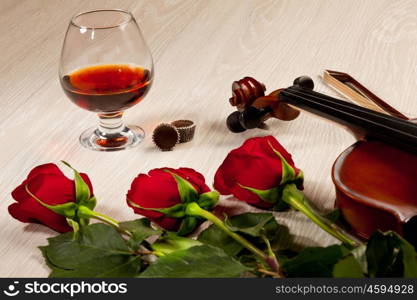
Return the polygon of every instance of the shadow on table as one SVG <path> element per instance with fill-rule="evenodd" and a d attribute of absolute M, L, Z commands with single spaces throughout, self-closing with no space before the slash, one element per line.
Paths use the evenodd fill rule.
<path fill-rule="evenodd" d="M 31 223 L 25 226 L 24 229 L 25 232 L 33 232 L 45 234 L 52 235 L 54 236 L 60 234 L 55 231 L 41 224 Z"/>

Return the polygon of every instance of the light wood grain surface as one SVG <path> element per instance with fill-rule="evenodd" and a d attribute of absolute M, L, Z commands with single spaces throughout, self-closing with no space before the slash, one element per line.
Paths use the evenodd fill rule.
<path fill-rule="evenodd" d="M 334 203 L 334 191 L 330 176 L 332 164 L 338 154 L 355 140 L 348 132 L 311 115 L 303 114 L 293 122 L 269 121 L 269 131 L 257 129 L 240 134 L 229 133 L 225 125 L 225 118 L 232 110 L 228 103 L 232 81 L 250 75 L 265 83 L 270 90 L 290 85 L 295 77 L 306 74 L 314 78 L 318 91 L 336 95 L 317 77 L 326 68 L 349 72 L 382 98 L 403 112 L 415 117 L 417 112 L 417 2 L 384 0 L 333 1 L 321 0 L 311 1 L 291 0 L 267 1 L 227 0 L 189 1 L 131 0 L 115 1 L 0 0 L 0 90 L 1 108 L 0 131 L 1 146 L 0 167 L 0 256 L 1 260 L 0 277 L 46 277 L 48 272 L 37 246 L 46 244 L 46 238 L 53 236 L 54 232 L 40 225 L 21 223 L 9 216 L 6 207 L 13 202 L 10 193 L 37 164 L 66 160 L 81 171 L 88 173 L 93 183 L 98 201 L 97 210 L 123 221 L 137 217 L 125 203 L 125 194 L 136 174 L 158 167 L 192 167 L 204 174 L 208 183 L 212 184 L 215 171 L 230 150 L 252 136 L 272 134 L 292 153 L 296 163 L 306 173 L 305 192 L 322 210 L 330 210 Z M 140 125 L 147 131 L 147 138 L 138 148 L 116 153 L 102 153 L 86 150 L 79 145 L 78 136 L 86 128 L 97 123 L 96 116 L 73 105 L 65 96 L 58 82 L 58 60 L 65 31 L 72 14 L 96 8 L 121 8 L 131 10 L 141 27 L 154 57 L 155 79 L 152 89 L 143 102 L 127 111 L 127 122 Z M 197 123 L 196 137 L 191 143 L 180 145 L 172 152 L 160 152 L 153 146 L 150 135 L 156 124 L 189 117 Z M 308 245 L 326 245 L 336 242 L 298 212 L 277 214 L 278 219 L 289 226 L 296 242 Z M 223 205 L 234 206 L 238 202 L 224 198 Z"/>

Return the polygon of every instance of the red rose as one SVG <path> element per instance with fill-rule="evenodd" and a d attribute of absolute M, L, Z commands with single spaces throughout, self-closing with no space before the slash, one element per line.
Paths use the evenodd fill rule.
<path fill-rule="evenodd" d="M 246 202 L 252 205 L 263 208 L 271 208 L 275 204 L 273 199 L 267 200 L 278 193 L 274 192 L 283 184 L 283 163 L 290 167 L 292 174 L 292 178 L 285 178 L 285 183 L 302 181 L 302 173 L 295 166 L 291 156 L 273 136 L 251 138 L 245 141 L 242 146 L 231 151 L 217 171 L 215 177 L 214 188 L 224 195 L 233 195 L 238 199 Z M 271 189 L 277 189 L 272 193 L 267 195 L 267 191 L 274 191 Z M 264 195 L 263 200 L 259 195 Z"/>
<path fill-rule="evenodd" d="M 55 164 L 49 163 L 33 168 L 27 178 L 12 193 L 12 197 L 17 201 L 8 207 L 9 213 L 15 218 L 23 222 L 32 223 L 41 223 L 59 232 L 66 232 L 73 229 L 68 225 L 65 217 L 43 206 L 27 192 L 26 188 L 37 198 L 47 205 L 57 205 L 76 201 L 75 185 L 74 180 L 68 179 Z M 93 196 L 93 189 L 90 180 L 86 174 L 80 173 L 82 178 L 88 186 L 90 191 L 90 196 Z"/>
<path fill-rule="evenodd" d="M 178 231 L 184 222 L 185 202 L 198 202 L 198 198 L 203 194 L 211 192 L 209 188 L 205 183 L 204 177 L 193 169 L 185 168 L 176 169 L 164 168 L 162 169 L 154 169 L 148 172 L 148 175 L 144 174 L 139 174 L 132 183 L 130 189 L 127 194 L 127 203 L 136 213 L 146 217 L 166 230 L 174 231 Z M 184 199 L 185 197 L 179 190 L 179 180 L 186 184 L 191 184 L 190 189 L 193 191 L 195 199 Z M 187 232 L 188 233 L 196 224 L 194 218 L 191 220 L 194 222 Z"/>

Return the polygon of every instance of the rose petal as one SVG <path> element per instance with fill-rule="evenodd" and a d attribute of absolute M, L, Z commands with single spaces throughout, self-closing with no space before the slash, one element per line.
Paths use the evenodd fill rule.
<path fill-rule="evenodd" d="M 190 168 L 180 168 L 178 169 L 171 169 L 171 171 L 180 176 L 191 183 L 200 195 L 201 194 L 210 191 L 210 188 L 206 185 L 204 176 L 200 173 Z"/>
<path fill-rule="evenodd" d="M 29 191 L 33 194 L 43 202 L 47 204 L 52 205 L 60 204 L 70 202 L 75 202 L 75 189 L 74 182 L 64 176 L 58 176 L 54 174 L 40 174 L 30 180 L 27 184 Z"/>
<path fill-rule="evenodd" d="M 222 166 L 216 171 L 216 172 L 214 180 L 214 187 L 219 193 L 223 195 L 227 195 L 231 194 L 230 188 L 226 185 Z"/>
<path fill-rule="evenodd" d="M 27 180 L 24 180 L 23 183 L 14 189 L 11 194 L 14 199 L 19 202 L 24 200 L 28 198 L 30 198 L 29 194 L 27 193 L 25 189 L 25 185 L 27 184 Z"/>
<path fill-rule="evenodd" d="M 237 198 L 256 206 L 266 208 L 273 206 L 273 204 L 265 202 L 255 194 L 242 187 L 240 185 L 262 190 L 267 190 L 279 186 L 282 178 L 282 163 L 280 158 L 275 151 L 279 152 L 286 160 L 290 165 L 294 167 L 297 173 L 300 171 L 295 167 L 291 156 L 273 136 L 265 136 L 247 139 L 239 148 L 233 150 L 229 153 L 216 173 L 215 178 L 214 186 L 223 195 L 232 194 Z"/>
<path fill-rule="evenodd" d="M 131 187 L 127 194 L 127 203 L 133 209 L 135 213 L 143 215 L 166 230 L 178 231 L 183 218 L 176 218 L 166 217 L 163 213 L 139 208 L 133 206 L 130 201 L 137 204 L 142 207 L 147 208 L 168 208 L 181 203 L 181 199 L 178 189 L 178 185 L 175 179 L 170 172 L 175 174 L 187 180 L 194 186 L 198 193 L 208 192 L 210 189 L 205 183 L 202 175 L 192 169 L 186 168 L 175 169 L 169 168 L 162 168 L 149 171 L 148 175 L 140 174 L 133 180 Z"/>
<path fill-rule="evenodd" d="M 255 206 L 261 208 L 270 208 L 275 204 L 267 202 L 258 197 L 257 195 L 250 191 L 239 186 L 234 186 L 232 189 L 231 194 L 239 200 L 243 201 L 247 203 Z"/>
<path fill-rule="evenodd" d="M 64 176 L 63 172 L 62 172 L 56 164 L 51 163 L 47 163 L 36 167 L 31 170 L 27 177 L 28 180 L 40 174 L 53 174 L 61 176 Z"/>
<path fill-rule="evenodd" d="M 135 178 L 128 193 L 128 198 L 139 205 L 146 208 L 165 208 L 173 206 L 181 202 L 176 181 L 172 176 L 172 175 L 166 172 L 162 169 L 155 169 L 150 171 L 148 176 L 142 174 Z"/>
<path fill-rule="evenodd" d="M 179 228 L 182 220 L 180 219 L 165 217 L 161 217 L 163 218 L 158 218 L 151 220 L 155 223 L 161 227 L 167 230 L 172 231 L 178 231 Z"/>
<path fill-rule="evenodd" d="M 41 174 L 55 174 L 60 176 L 64 176 L 62 172 L 55 164 L 51 163 L 47 163 L 36 167 L 31 170 L 28 175 L 26 180 L 25 180 L 12 192 L 12 196 L 15 200 L 20 201 L 28 197 L 28 195 L 25 190 L 25 185 L 27 181 Z"/>
<path fill-rule="evenodd" d="M 88 176 L 88 175 L 84 173 L 80 173 L 80 175 L 84 181 L 88 186 L 90 191 L 90 197 L 94 195 L 93 187 L 91 181 Z M 74 194 L 75 192 L 75 182 L 74 184 Z"/>
<path fill-rule="evenodd" d="M 22 222 L 29 223 L 40 223 L 45 225 L 56 231 L 61 233 L 71 231 L 71 227 L 67 223 L 65 217 L 59 215 L 44 207 L 40 206 L 37 202 L 35 203 L 31 201 L 22 201 L 24 202 L 15 203 L 11 204 L 8 208 L 10 215 L 16 219 Z"/>
<path fill-rule="evenodd" d="M 249 144 L 250 147 L 241 148 L 231 151 L 220 167 L 222 173 L 223 182 L 215 185 L 224 185 L 231 189 L 236 185 L 239 184 L 259 189 L 269 189 L 278 186 L 281 180 L 282 169 L 281 162 L 278 156 L 272 157 L 265 155 L 265 151 L 257 149 L 259 147 L 252 147 L 252 144 Z"/>

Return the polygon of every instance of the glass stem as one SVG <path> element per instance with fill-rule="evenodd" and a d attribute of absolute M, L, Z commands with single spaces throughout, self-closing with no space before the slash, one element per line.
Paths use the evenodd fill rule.
<path fill-rule="evenodd" d="M 122 120 L 123 112 L 117 112 L 113 113 L 104 113 L 98 114 L 99 120 L 99 124 L 98 129 L 100 133 L 100 135 L 105 136 L 110 136 L 116 133 L 119 133 L 124 127 L 123 121 Z"/>

